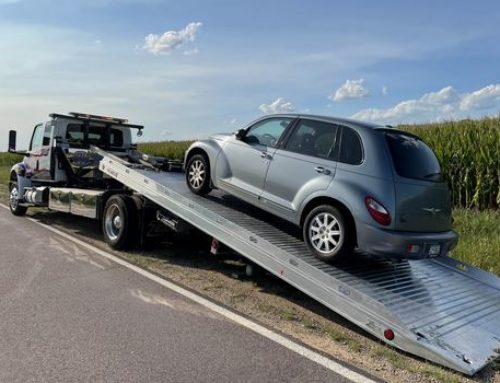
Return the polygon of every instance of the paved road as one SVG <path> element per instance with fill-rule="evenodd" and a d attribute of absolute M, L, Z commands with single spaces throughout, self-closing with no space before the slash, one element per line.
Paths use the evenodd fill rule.
<path fill-rule="evenodd" d="M 26 219 L 14 217 L 0 207 L 0 382 L 230 382 L 340 382 L 344 380 L 331 371 L 237 324 L 130 270 L 67 240 Z"/>

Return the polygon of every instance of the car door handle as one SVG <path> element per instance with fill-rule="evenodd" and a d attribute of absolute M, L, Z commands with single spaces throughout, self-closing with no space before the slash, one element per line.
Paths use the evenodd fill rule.
<path fill-rule="evenodd" d="M 266 152 L 262 152 L 261 154 L 261 158 L 266 159 L 270 159 L 268 160 L 272 159 L 272 156 Z"/>
<path fill-rule="evenodd" d="M 320 166 L 316 166 L 318 167 L 315 167 L 315 171 L 318 173 L 327 175 L 331 174 L 331 171 Z"/>

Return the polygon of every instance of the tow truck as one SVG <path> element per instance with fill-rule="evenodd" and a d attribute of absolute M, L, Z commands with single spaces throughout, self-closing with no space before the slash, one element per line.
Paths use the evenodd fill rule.
<path fill-rule="evenodd" d="M 28 151 L 16 152 L 16 132 L 11 130 L 9 137 L 9 151 L 24 154 L 24 160 L 12 168 L 10 179 L 10 209 L 14 215 L 21 216 L 32 206 L 93 218 L 99 222 L 105 241 L 114 249 L 124 249 L 137 243 L 143 244 L 150 235 L 159 235 L 170 230 L 181 231 L 188 227 L 195 227 L 248 260 L 300 290 L 381 340 L 392 346 L 471 376 L 500 355 L 500 280 L 497 276 L 448 256 L 396 262 L 354 254 L 350 261 L 333 265 L 324 263 L 312 255 L 294 230 L 289 225 L 219 191 L 215 191 L 208 197 L 197 196 L 189 191 L 183 173 L 171 170 L 182 170 L 182 162 L 141 154 L 132 142 L 132 131 L 142 132 L 143 126 L 129 124 L 127 120 L 79 113 L 65 115 L 51 114 L 49 121 L 35 126 Z"/>

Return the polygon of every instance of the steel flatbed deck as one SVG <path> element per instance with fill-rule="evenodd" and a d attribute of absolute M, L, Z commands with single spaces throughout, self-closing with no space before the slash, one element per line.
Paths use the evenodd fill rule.
<path fill-rule="evenodd" d="M 160 172 L 141 169 L 103 151 L 97 150 L 103 157 L 100 163 L 100 170 L 151 201 L 186 221 L 359 326 L 376 337 L 397 348 L 469 375 L 474 374 L 500 354 L 500 278 L 494 275 L 448 257 L 394 263 L 358 255 L 355 261 L 332 266 L 320 261 L 311 254 L 293 226 L 216 190 L 203 198 L 191 193 L 185 183 L 184 174 Z"/>

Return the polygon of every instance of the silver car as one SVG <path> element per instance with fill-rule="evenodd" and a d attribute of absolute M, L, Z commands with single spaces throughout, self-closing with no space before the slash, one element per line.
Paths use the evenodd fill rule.
<path fill-rule="evenodd" d="M 188 150 L 185 158 L 186 180 L 191 191 L 202 196 L 213 188 L 217 188 L 301 227 L 305 242 L 317 257 L 327 262 L 336 261 L 352 253 L 354 248 L 378 256 L 402 258 L 420 258 L 444 255 L 456 244 L 458 236 L 452 229 L 450 198 L 447 185 L 442 176 L 439 163 L 433 151 L 418 137 L 392 128 L 356 121 L 319 116 L 289 114 L 266 116 L 259 119 L 232 135 L 218 135 L 194 143 Z"/>

